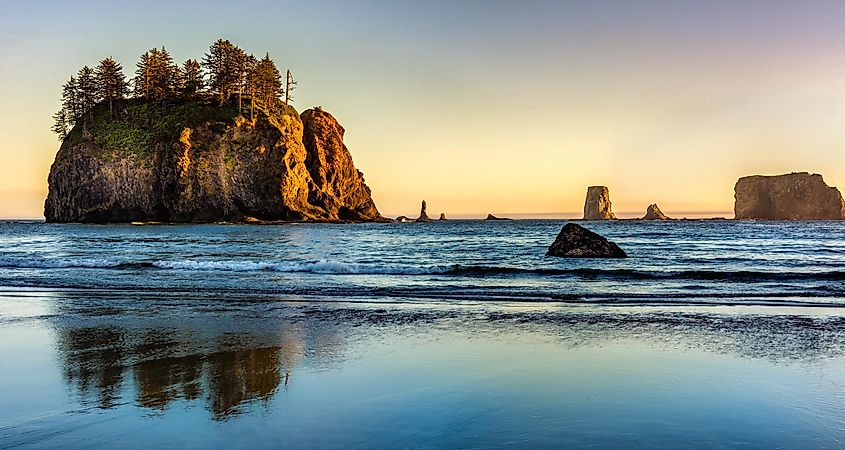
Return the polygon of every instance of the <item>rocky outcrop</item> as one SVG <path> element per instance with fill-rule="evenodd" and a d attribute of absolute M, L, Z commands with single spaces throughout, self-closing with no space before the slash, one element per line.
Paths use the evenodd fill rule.
<path fill-rule="evenodd" d="M 383 221 L 371 197 L 362 175 L 354 166 L 350 153 L 343 143 L 343 129 L 328 112 L 308 109 L 300 117 L 293 109 L 282 106 L 271 111 L 257 111 L 253 121 L 242 117 L 229 105 L 191 103 L 167 106 L 154 106 L 138 100 L 126 100 L 116 105 L 115 116 L 110 116 L 107 104 L 95 106 L 92 121 L 80 121 L 64 140 L 52 166 L 48 180 L 49 192 L 45 205 L 45 216 L 48 222 L 115 222 L 148 221 L 168 222 L 267 221 Z"/>
<path fill-rule="evenodd" d="M 510 218 L 503 218 L 495 216 L 491 214 L 487 214 L 489 215 L 484 219 L 487 220 L 499 221 L 506 220 L 513 220 Z"/>
<path fill-rule="evenodd" d="M 410 218 L 406 216 L 400 216 L 395 219 L 396 222 L 402 223 L 415 222 L 415 220 Z"/>
<path fill-rule="evenodd" d="M 612 205 L 609 196 L 609 189 L 605 186 L 589 186 L 587 192 L 584 209 L 584 220 L 611 220 L 616 218 L 612 210 Z"/>
<path fill-rule="evenodd" d="M 431 221 L 430 217 L 427 214 L 427 204 L 425 200 L 422 200 L 420 214 L 418 218 L 417 219 L 418 222 L 426 222 Z"/>
<path fill-rule="evenodd" d="M 547 251 L 546 256 L 581 258 L 624 258 L 628 256 L 618 245 L 595 233 L 579 225 L 572 223 L 567 223 L 562 229 Z"/>
<path fill-rule="evenodd" d="M 663 213 L 660 209 L 657 204 L 652 204 L 648 206 L 645 216 L 644 215 L 643 220 L 670 220 L 670 218 Z"/>
<path fill-rule="evenodd" d="M 806 172 L 772 176 L 757 175 L 740 178 L 735 185 L 735 219 L 784 220 L 837 220 L 845 218 L 845 202 L 838 189 L 827 185 L 820 174 L 810 174 Z"/>
<path fill-rule="evenodd" d="M 443 221 L 448 220 L 445 214 L 446 213 L 441 213 L 438 220 L 439 220 Z"/>

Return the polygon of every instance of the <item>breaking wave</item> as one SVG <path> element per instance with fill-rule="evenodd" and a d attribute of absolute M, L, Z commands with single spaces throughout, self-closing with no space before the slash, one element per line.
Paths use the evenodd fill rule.
<path fill-rule="evenodd" d="M 646 280 L 668 280 L 761 281 L 845 281 L 845 270 L 815 271 L 776 271 L 772 272 L 756 271 L 719 271 L 701 270 L 655 271 L 633 269 L 557 268 L 527 268 L 496 266 L 470 266 L 460 265 L 424 266 L 364 264 L 325 260 L 309 262 L 210 260 L 172 260 L 138 261 L 99 258 L 93 259 L 34 259 L 0 258 L 0 268 L 43 269 L 63 269 L 72 268 L 95 269 L 148 269 L 194 271 L 217 271 L 240 272 L 270 271 L 292 273 L 303 273 L 349 275 L 428 275 L 474 277 L 538 276 L 543 277 L 565 277 L 589 279 Z"/>

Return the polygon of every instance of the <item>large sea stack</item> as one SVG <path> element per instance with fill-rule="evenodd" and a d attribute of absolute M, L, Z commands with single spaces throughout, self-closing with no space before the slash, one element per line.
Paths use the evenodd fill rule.
<path fill-rule="evenodd" d="M 587 192 L 584 209 L 584 220 L 611 220 L 616 218 L 612 210 L 612 205 L 609 196 L 609 189 L 605 186 L 589 186 Z"/>
<path fill-rule="evenodd" d="M 826 184 L 821 174 L 810 174 L 805 172 L 771 176 L 763 176 L 757 175 L 740 178 L 735 185 L 735 219 L 780 220 L 837 220 L 845 218 L 845 202 L 839 190 Z"/>
<path fill-rule="evenodd" d="M 45 205 L 45 216 L 48 222 L 118 222 L 141 221 L 182 222 L 249 221 L 383 221 L 360 172 L 355 167 L 350 154 L 343 142 L 344 130 L 332 115 L 318 108 L 305 111 L 300 117 L 293 108 L 281 104 L 268 110 L 256 108 L 253 119 L 239 113 L 236 101 L 222 106 L 213 101 L 187 101 L 166 105 L 157 105 L 134 99 L 117 102 L 112 115 L 108 104 L 102 103 L 93 109 L 89 119 L 79 121 L 63 141 L 49 175 L 49 192 Z"/>
<path fill-rule="evenodd" d="M 648 206 L 648 207 L 645 215 L 642 220 L 670 220 L 670 218 L 663 213 L 660 209 L 657 204 L 652 204 Z"/>

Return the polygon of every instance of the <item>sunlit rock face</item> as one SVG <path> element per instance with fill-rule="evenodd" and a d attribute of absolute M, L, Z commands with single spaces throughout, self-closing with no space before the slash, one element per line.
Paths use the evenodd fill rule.
<path fill-rule="evenodd" d="M 282 106 L 269 111 L 256 111 L 253 118 L 245 118 L 225 106 L 192 103 L 173 106 L 155 106 L 129 100 L 122 102 L 113 116 L 101 104 L 94 109 L 91 120 L 81 120 L 64 140 L 52 166 L 48 180 L 49 192 L 45 205 L 45 216 L 48 222 L 119 222 L 142 221 L 182 222 L 251 221 L 384 221 L 371 198 L 362 174 L 355 168 L 348 150 L 343 144 L 343 129 L 329 113 L 315 110 L 304 111 L 301 118 L 292 108 Z"/>
<path fill-rule="evenodd" d="M 821 174 L 810 174 L 805 172 L 771 176 L 763 176 L 757 175 L 740 178 L 735 185 L 735 219 L 782 220 L 837 220 L 845 218 L 845 202 L 839 190 L 826 184 Z"/>
<path fill-rule="evenodd" d="M 609 196 L 609 189 L 605 186 L 589 186 L 587 192 L 584 209 L 584 220 L 611 220 L 616 218 L 612 210 L 612 205 Z"/>

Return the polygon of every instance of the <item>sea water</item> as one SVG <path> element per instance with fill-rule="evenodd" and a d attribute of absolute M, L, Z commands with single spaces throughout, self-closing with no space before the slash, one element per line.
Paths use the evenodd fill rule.
<path fill-rule="evenodd" d="M 433 223 L 251 226 L 229 225 L 55 225 L 32 222 L 0 222 L 0 447 L 86 447 L 489 448 L 631 447 L 843 448 L 845 436 L 845 222 L 633 221 L 581 223 L 618 243 L 631 258 L 615 260 L 549 258 L 543 255 L 564 221 L 455 221 Z"/>

